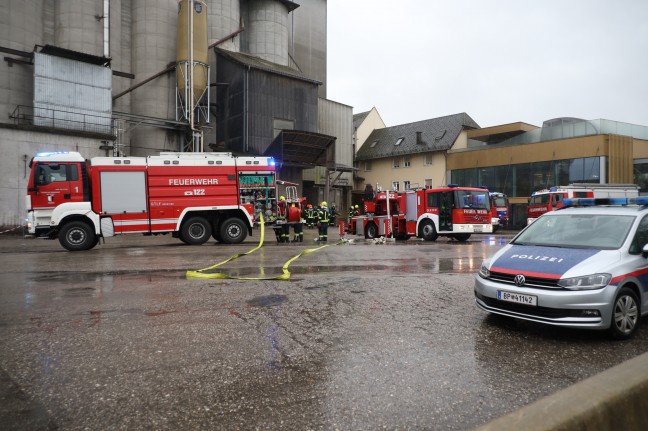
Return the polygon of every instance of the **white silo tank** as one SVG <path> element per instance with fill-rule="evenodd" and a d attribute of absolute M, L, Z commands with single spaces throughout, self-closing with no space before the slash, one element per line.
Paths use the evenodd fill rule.
<path fill-rule="evenodd" d="M 249 0 L 248 21 L 246 28 L 246 37 L 248 44 L 247 48 L 249 53 L 269 61 L 286 66 L 289 64 L 288 47 L 288 16 L 289 12 L 288 8 L 284 3 L 274 0 Z"/>
<path fill-rule="evenodd" d="M 176 60 L 176 42 L 178 11 L 178 0 L 137 0 L 132 2 L 132 70 L 136 77 L 132 84 L 134 85 L 162 71 Z M 175 73 L 167 73 L 145 84 L 132 92 L 131 107 L 133 114 L 166 119 L 175 119 Z M 148 155 L 155 154 L 162 150 L 179 151 L 177 134 L 157 127 L 137 126 L 130 132 L 130 155 Z"/>
<path fill-rule="evenodd" d="M 42 0 L 5 0 L 2 5 L 2 11 L 0 15 L 0 46 L 27 52 L 32 52 L 35 45 L 43 43 Z M 0 117 L 4 122 L 9 121 L 8 115 L 12 114 L 18 105 L 33 106 L 33 68 L 28 65 L 3 63 L 0 72 Z M 11 55 L 3 54 L 8 57 L 20 60 L 27 60 L 29 59 Z"/>

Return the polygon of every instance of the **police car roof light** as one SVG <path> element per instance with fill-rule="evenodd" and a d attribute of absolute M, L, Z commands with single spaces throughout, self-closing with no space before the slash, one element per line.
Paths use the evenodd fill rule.
<path fill-rule="evenodd" d="M 562 203 L 565 207 L 580 206 L 612 205 L 619 205 L 623 206 L 628 205 L 648 205 L 648 195 L 643 197 L 631 198 L 577 198 L 563 199 Z"/>

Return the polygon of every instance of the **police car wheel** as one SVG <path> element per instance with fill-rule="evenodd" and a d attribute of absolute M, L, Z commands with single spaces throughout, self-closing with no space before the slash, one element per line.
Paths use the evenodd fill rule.
<path fill-rule="evenodd" d="M 620 291 L 615 299 L 613 306 L 610 329 L 611 336 L 615 339 L 626 339 L 632 336 L 637 327 L 639 319 L 639 314 L 638 299 L 635 293 L 630 288 L 624 287 Z"/>
<path fill-rule="evenodd" d="M 197 245 L 205 243 L 211 237 L 211 226 L 209 222 L 202 217 L 192 217 L 183 224 L 180 230 L 180 239 L 187 244 L 192 245 Z"/>

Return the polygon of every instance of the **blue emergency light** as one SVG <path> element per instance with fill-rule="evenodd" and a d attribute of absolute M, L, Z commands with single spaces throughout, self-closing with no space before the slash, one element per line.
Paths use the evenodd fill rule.
<path fill-rule="evenodd" d="M 565 207 L 584 206 L 611 205 L 618 205 L 622 206 L 631 205 L 648 205 L 648 196 L 642 196 L 644 197 L 630 198 L 572 198 L 564 199 L 562 202 Z"/>

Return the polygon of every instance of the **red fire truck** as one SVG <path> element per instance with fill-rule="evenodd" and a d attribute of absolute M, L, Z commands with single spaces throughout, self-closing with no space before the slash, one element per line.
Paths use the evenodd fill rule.
<path fill-rule="evenodd" d="M 40 153 L 31 160 L 27 199 L 27 228 L 30 235 L 59 239 L 63 247 L 71 251 L 92 249 L 100 239 L 126 233 L 139 233 L 147 235 L 169 233 L 188 244 L 202 244 L 212 236 L 221 243 L 241 243 L 252 230 L 255 214 L 275 209 L 276 198 L 275 161 L 268 157 L 236 157 L 229 153 L 162 153 L 158 156 L 140 157 L 96 157 L 87 162 L 78 152 Z"/>
<path fill-rule="evenodd" d="M 489 192 L 491 203 L 491 217 L 493 228 L 493 232 L 495 232 L 501 227 L 507 227 L 509 220 L 509 203 L 507 195 L 503 193 L 499 192 Z"/>
<path fill-rule="evenodd" d="M 368 239 L 384 236 L 392 236 L 396 239 L 406 240 L 413 236 L 434 242 L 439 236 L 446 236 L 461 241 L 467 241 L 472 233 L 492 233 L 490 198 L 487 190 L 482 188 L 460 187 L 452 184 L 446 187 L 412 190 L 401 193 L 390 191 L 379 191 L 373 200 L 364 202 L 364 214 L 351 218 L 346 232 L 357 235 L 363 235 Z"/>
<path fill-rule="evenodd" d="M 562 199 L 570 198 L 606 198 L 623 197 L 630 198 L 639 196 L 639 186 L 632 184 L 598 184 L 574 183 L 566 186 L 558 186 L 534 192 L 528 201 L 527 216 L 527 225 L 532 223 L 544 213 L 563 207 Z"/>

